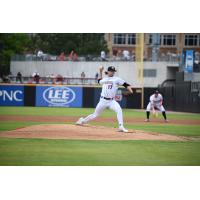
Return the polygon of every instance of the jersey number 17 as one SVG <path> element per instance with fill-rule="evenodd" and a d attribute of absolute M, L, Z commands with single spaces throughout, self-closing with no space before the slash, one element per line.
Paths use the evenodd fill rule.
<path fill-rule="evenodd" d="M 109 84 L 107 88 L 110 89 L 112 89 L 112 86 L 114 85 L 110 84 Z"/>

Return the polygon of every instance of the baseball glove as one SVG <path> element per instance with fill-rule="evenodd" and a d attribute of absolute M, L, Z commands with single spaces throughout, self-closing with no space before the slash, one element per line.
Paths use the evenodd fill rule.
<path fill-rule="evenodd" d="M 122 94 L 123 96 L 128 97 L 132 95 L 134 95 L 129 91 L 123 91 Z"/>

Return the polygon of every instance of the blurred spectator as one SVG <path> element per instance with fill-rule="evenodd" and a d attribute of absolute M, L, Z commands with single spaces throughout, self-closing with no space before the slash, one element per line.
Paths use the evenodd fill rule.
<path fill-rule="evenodd" d="M 117 50 L 117 57 L 122 57 L 123 55 L 122 54 L 122 50 L 118 49 L 120 50 Z"/>
<path fill-rule="evenodd" d="M 84 82 L 85 76 L 86 76 L 84 72 L 81 73 L 81 77 L 82 85 Z"/>
<path fill-rule="evenodd" d="M 0 76 L 0 83 L 3 83 L 3 80 Z"/>
<path fill-rule="evenodd" d="M 86 76 L 84 72 L 81 73 L 81 78 L 85 78 L 85 76 Z"/>
<path fill-rule="evenodd" d="M 63 52 L 59 55 L 58 60 L 61 61 L 65 61 L 66 59 L 64 52 Z"/>
<path fill-rule="evenodd" d="M 92 60 L 92 56 L 88 54 L 86 57 L 86 61 L 91 61 Z"/>
<path fill-rule="evenodd" d="M 102 61 L 106 61 L 106 55 L 105 51 L 101 51 L 101 56 L 100 54 L 101 58 Z"/>
<path fill-rule="evenodd" d="M 118 53 L 117 49 L 113 49 L 113 56 L 115 56 L 116 57 Z"/>
<path fill-rule="evenodd" d="M 38 50 L 37 55 L 37 56 L 39 60 L 43 60 L 43 56 L 44 54 L 42 50 Z"/>
<path fill-rule="evenodd" d="M 72 50 L 69 55 L 69 60 L 73 61 L 71 60 L 73 60 L 74 51 Z"/>
<path fill-rule="evenodd" d="M 135 51 L 133 49 L 132 54 L 132 60 L 135 61 Z M 144 55 L 144 57 L 145 57 L 145 56 Z"/>
<path fill-rule="evenodd" d="M 55 83 L 58 84 L 63 84 L 63 76 L 59 74 L 58 74 L 55 79 Z"/>
<path fill-rule="evenodd" d="M 22 83 L 22 74 L 19 72 L 18 71 L 16 78 L 16 82 L 20 81 L 18 82 Z"/>
<path fill-rule="evenodd" d="M 10 83 L 10 79 L 9 76 L 5 75 L 4 74 L 2 78 L 4 83 Z"/>
<path fill-rule="evenodd" d="M 34 72 L 32 75 L 34 82 L 36 82 L 36 84 L 38 84 L 40 79 L 39 73 L 38 72 Z"/>
<path fill-rule="evenodd" d="M 37 73 L 34 77 L 34 81 L 36 82 L 37 85 L 39 83 L 40 77 Z"/>
<path fill-rule="evenodd" d="M 78 56 L 76 52 L 73 50 L 72 50 L 69 55 L 69 60 L 73 61 L 77 61 L 78 60 Z"/>
<path fill-rule="evenodd" d="M 130 55 L 128 50 L 123 50 L 123 59 L 126 60 L 130 60 Z"/>
<path fill-rule="evenodd" d="M 112 56 L 113 60 L 116 60 L 118 52 L 117 49 L 113 49 Z"/>
<path fill-rule="evenodd" d="M 73 59 L 73 61 L 78 61 L 78 56 L 76 52 L 74 52 Z"/>
<path fill-rule="evenodd" d="M 33 78 L 36 74 L 39 75 L 39 74 L 37 71 L 33 73 L 32 76 Z"/>
<path fill-rule="evenodd" d="M 46 77 L 46 81 L 48 84 L 52 84 L 56 81 L 54 80 L 55 78 L 54 74 L 49 74 L 51 75 L 47 75 Z"/>
<path fill-rule="evenodd" d="M 55 78 L 55 76 L 56 75 L 52 74 L 48 77 L 53 78 Z"/>

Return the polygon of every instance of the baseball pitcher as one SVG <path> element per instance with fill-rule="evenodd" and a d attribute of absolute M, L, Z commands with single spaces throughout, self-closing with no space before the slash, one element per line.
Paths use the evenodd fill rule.
<path fill-rule="evenodd" d="M 116 71 L 115 67 L 114 66 L 110 66 L 105 73 L 107 76 L 108 77 L 102 78 L 102 73 L 104 69 L 104 67 L 101 67 L 100 70 L 100 76 L 98 80 L 98 83 L 102 85 L 102 90 L 99 103 L 98 103 L 94 112 L 94 113 L 84 118 L 82 116 L 76 123 L 77 125 L 81 125 L 90 121 L 94 119 L 100 115 L 104 109 L 108 108 L 116 112 L 119 126 L 119 131 L 122 132 L 128 132 L 128 130 L 124 128 L 123 121 L 123 117 L 122 110 L 119 104 L 115 99 L 116 93 L 118 89 L 118 86 L 123 86 L 128 89 L 131 95 L 133 92 L 130 85 L 120 78 L 115 76 L 114 75 Z"/>

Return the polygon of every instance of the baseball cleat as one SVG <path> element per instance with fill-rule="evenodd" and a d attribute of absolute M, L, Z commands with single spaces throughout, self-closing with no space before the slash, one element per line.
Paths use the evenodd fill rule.
<path fill-rule="evenodd" d="M 166 119 L 165 122 L 168 123 L 170 121 Z"/>
<path fill-rule="evenodd" d="M 146 122 L 150 122 L 150 120 L 148 119 L 143 120 Z"/>
<path fill-rule="evenodd" d="M 85 118 L 82 117 L 80 118 L 79 119 L 76 123 L 76 125 L 83 125 L 83 119 Z"/>
<path fill-rule="evenodd" d="M 119 127 L 119 132 L 123 132 L 128 133 L 128 130 L 123 127 Z"/>

